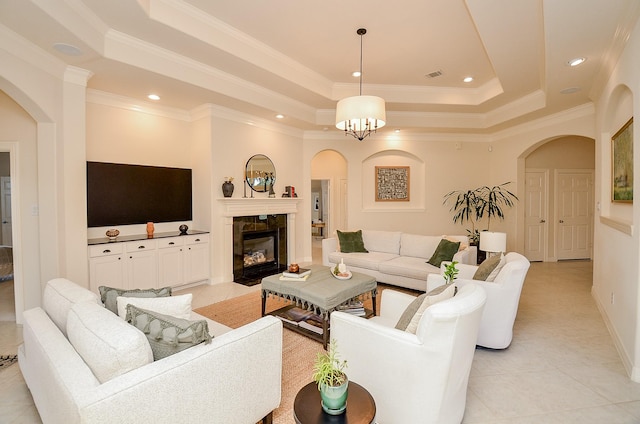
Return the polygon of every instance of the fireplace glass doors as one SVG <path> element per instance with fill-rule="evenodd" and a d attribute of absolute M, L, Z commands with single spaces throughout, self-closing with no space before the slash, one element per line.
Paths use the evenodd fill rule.
<path fill-rule="evenodd" d="M 234 281 L 246 285 L 253 285 L 259 283 L 263 277 L 281 272 L 287 267 L 287 237 L 286 214 L 280 215 L 269 215 L 234 217 L 234 233 L 233 237 L 234 253 Z"/>

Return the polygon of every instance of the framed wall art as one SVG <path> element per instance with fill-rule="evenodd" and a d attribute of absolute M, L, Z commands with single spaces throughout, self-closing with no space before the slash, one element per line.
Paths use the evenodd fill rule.
<path fill-rule="evenodd" d="M 375 166 L 375 201 L 410 201 L 410 166 Z"/>
<path fill-rule="evenodd" d="M 633 117 L 612 137 L 612 202 L 633 202 Z"/>

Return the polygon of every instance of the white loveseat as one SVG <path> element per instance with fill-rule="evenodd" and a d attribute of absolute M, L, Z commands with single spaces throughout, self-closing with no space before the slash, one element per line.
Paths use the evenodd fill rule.
<path fill-rule="evenodd" d="M 208 319 L 209 329 L 214 338 L 209 344 L 200 344 L 160 360 L 132 367 L 132 363 L 142 357 L 139 334 L 146 338 L 144 334 L 102 306 L 98 296 L 68 280 L 56 279 L 47 283 L 43 296 L 43 306 L 24 311 L 24 344 L 18 348 L 19 364 L 43 423 L 160 423 L 199 422 L 253 424 L 264 418 L 270 419 L 281 401 L 282 323 L 275 317 L 266 317 L 234 330 Z M 105 381 L 92 371 L 97 365 L 117 375 Z M 118 367 L 133 368 L 118 376 Z M 193 312 L 192 319 L 206 319 Z"/>
<path fill-rule="evenodd" d="M 336 237 L 323 239 L 322 244 L 323 266 L 334 266 L 343 260 L 349 270 L 363 273 L 374 277 L 379 282 L 421 291 L 426 291 L 427 276 L 431 273 L 439 274 L 440 269 L 427 263 L 433 254 L 443 237 L 460 242 L 467 247 L 455 254 L 453 260 L 461 263 L 470 264 L 475 263 L 477 255 L 476 246 L 469 246 L 468 236 L 433 236 L 410 234 L 401 232 L 370 230 L 362 230 L 362 237 L 367 253 L 352 252 L 346 253 L 339 251 L 339 243 Z"/>

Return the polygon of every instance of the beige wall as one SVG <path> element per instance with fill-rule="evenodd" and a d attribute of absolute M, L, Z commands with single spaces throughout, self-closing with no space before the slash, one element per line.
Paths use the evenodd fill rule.
<path fill-rule="evenodd" d="M 612 203 L 610 199 L 611 151 L 611 138 L 631 116 L 638 123 L 637 113 L 640 108 L 640 72 L 640 27 L 636 26 L 616 67 L 611 74 L 608 82 L 597 102 L 596 175 L 596 201 L 600 208 L 595 217 L 593 293 L 625 366 L 634 381 L 640 381 L 640 323 L 639 311 L 640 293 L 638 289 L 639 277 L 640 236 L 636 228 L 640 220 L 640 208 L 638 200 L 631 204 Z M 640 164 L 639 132 L 634 130 L 634 164 Z M 636 171 L 633 183 L 635 187 L 640 186 L 640 175 Z"/>

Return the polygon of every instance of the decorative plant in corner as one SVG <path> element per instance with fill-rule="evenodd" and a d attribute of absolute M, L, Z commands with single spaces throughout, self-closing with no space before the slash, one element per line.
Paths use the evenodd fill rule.
<path fill-rule="evenodd" d="M 318 352 L 314 365 L 314 369 L 313 380 L 317 383 L 321 396 L 322 401 L 321 404 L 324 411 L 331 415 L 337 415 L 341 414 L 345 411 L 348 392 L 348 378 L 344 371 L 347 366 L 347 360 L 339 360 L 337 349 L 337 343 L 335 339 L 331 339 L 327 352 Z"/>
<path fill-rule="evenodd" d="M 443 274 L 446 284 L 451 284 L 457 277 L 457 275 L 459 271 L 455 266 L 459 263 L 456 261 L 454 261 L 445 266 L 445 270 Z"/>
<path fill-rule="evenodd" d="M 477 245 L 479 241 L 479 231 L 476 227 L 477 224 L 486 214 L 487 218 L 487 230 L 490 229 L 491 218 L 495 218 L 504 219 L 504 208 L 513 206 L 518 199 L 516 195 L 504 187 L 512 182 L 506 182 L 492 187 L 486 186 L 479 187 L 475 189 L 463 191 L 454 191 L 447 193 L 444 197 L 443 205 L 453 201 L 450 211 L 454 212 L 453 221 L 455 223 L 459 222 L 463 224 L 467 221 L 471 224 L 471 230 L 467 229 L 471 243 Z"/>

